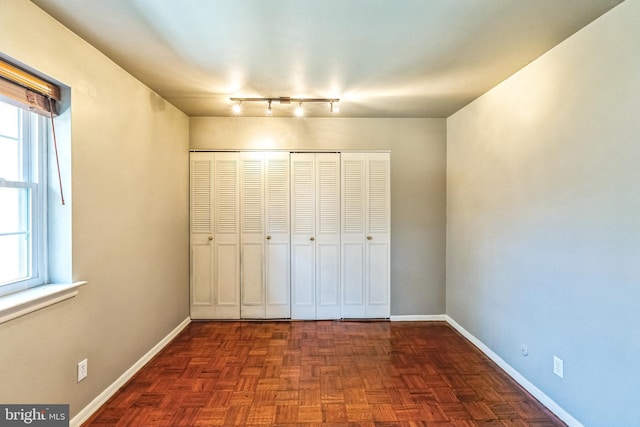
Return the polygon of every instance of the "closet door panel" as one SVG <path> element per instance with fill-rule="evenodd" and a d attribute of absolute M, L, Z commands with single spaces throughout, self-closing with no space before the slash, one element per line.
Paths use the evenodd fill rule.
<path fill-rule="evenodd" d="M 239 314 L 237 310 L 239 302 L 239 294 L 238 290 L 239 276 L 238 253 L 239 249 L 238 244 L 231 242 L 229 243 L 215 243 L 215 257 L 216 261 L 214 266 L 215 276 L 215 283 L 216 305 L 220 307 L 224 307 L 226 312 L 233 309 L 236 314 L 236 319 Z"/>
<path fill-rule="evenodd" d="M 266 314 L 265 309 L 266 302 L 264 280 L 264 252 L 265 248 L 264 229 L 264 153 L 245 152 L 240 154 L 240 170 L 241 174 L 240 191 L 241 265 L 241 318 L 264 318 Z"/>
<path fill-rule="evenodd" d="M 340 281 L 339 258 L 339 244 L 324 244 L 318 243 L 316 246 L 317 255 L 316 260 L 317 271 L 315 280 L 317 304 L 316 311 L 316 319 L 336 319 L 340 318 L 340 292 L 339 285 Z"/>
<path fill-rule="evenodd" d="M 292 153 L 291 158 L 291 200 L 292 282 L 292 318 L 303 319 L 331 319 L 340 318 L 340 159 L 339 153 Z"/>
<path fill-rule="evenodd" d="M 242 299 L 241 310 L 241 318 L 246 319 L 261 319 L 266 317 L 265 305 L 263 261 L 263 254 L 264 246 L 262 242 L 256 243 L 251 243 L 243 242 L 241 250 L 242 265 L 241 288 L 241 295 Z"/>
<path fill-rule="evenodd" d="M 315 155 L 311 153 L 292 153 L 291 158 L 290 170 L 291 176 L 291 298 L 291 317 L 297 319 L 315 319 L 315 314 L 315 231 L 315 199 L 314 195 L 315 185 L 314 173 Z"/>
<path fill-rule="evenodd" d="M 316 290 L 316 319 L 336 319 L 341 317 L 340 306 L 340 155 L 336 153 L 316 153 L 315 158 L 315 167 L 316 185 L 315 189 L 316 205 L 315 217 L 316 221 L 316 278 L 315 282 Z"/>
<path fill-rule="evenodd" d="M 390 303 L 390 194 L 389 153 L 342 153 L 342 278 L 343 283 L 342 302 L 342 312 L 344 317 L 362 317 L 366 318 L 389 317 Z"/>
<path fill-rule="evenodd" d="M 287 318 L 291 317 L 290 288 L 290 224 L 289 220 L 290 210 L 289 153 L 274 153 L 265 153 L 265 179 L 266 229 L 265 233 L 266 249 L 265 261 L 266 279 L 266 318 Z"/>
<path fill-rule="evenodd" d="M 207 243 L 198 243 L 192 244 L 191 258 L 192 282 L 191 296 L 192 300 L 191 304 L 194 306 L 211 306 L 213 302 L 211 283 L 212 283 L 212 267 L 213 255 L 212 246 Z"/>
<path fill-rule="evenodd" d="M 215 160 L 213 193 L 214 203 L 214 211 L 213 215 L 214 231 L 213 241 L 214 249 L 214 279 L 213 286 L 214 292 L 215 318 L 226 319 L 238 319 L 240 315 L 240 238 L 239 215 L 239 164 L 238 153 L 214 153 Z"/>
<path fill-rule="evenodd" d="M 342 153 L 342 205 L 341 209 L 342 215 L 342 262 L 341 277 L 343 286 L 342 297 L 342 315 L 346 318 L 366 318 L 366 255 L 367 251 L 365 235 L 366 227 L 366 184 L 365 179 L 366 153 Z"/>
<path fill-rule="evenodd" d="M 343 285 L 342 300 L 342 317 L 347 318 L 365 318 L 365 302 L 366 295 L 365 282 L 365 257 L 366 249 L 364 243 L 359 242 L 353 243 L 343 243 L 342 248 L 342 274 L 341 280 Z"/>
<path fill-rule="evenodd" d="M 212 185 L 214 162 L 213 156 L 209 153 L 192 153 L 191 157 L 190 172 L 190 232 L 193 238 L 204 237 L 205 239 L 212 234 L 212 213 L 214 204 L 213 199 Z"/>
<path fill-rule="evenodd" d="M 195 319 L 212 318 L 215 314 L 215 310 L 212 285 L 213 277 L 214 251 L 212 243 L 213 235 L 212 213 L 214 204 L 212 192 L 214 161 L 210 153 L 192 153 L 190 159 L 190 298 L 191 317 Z"/>
<path fill-rule="evenodd" d="M 292 281 L 291 294 L 292 303 L 291 306 L 291 317 L 295 319 L 315 319 L 315 246 L 309 243 L 304 242 L 300 244 L 296 243 L 292 243 L 291 261 L 292 265 L 291 277 Z"/>
<path fill-rule="evenodd" d="M 269 261 L 266 266 L 267 284 L 267 299 L 266 304 L 267 318 L 286 318 L 290 317 L 290 284 L 289 280 L 290 270 L 289 266 L 290 254 L 290 246 L 288 241 L 280 243 L 272 240 L 267 245 L 267 257 Z"/>
<path fill-rule="evenodd" d="M 307 239 L 314 236 L 315 232 L 315 197 L 314 154 L 304 153 L 293 153 L 291 156 L 291 209 L 292 213 L 291 217 L 292 225 L 291 230 L 292 238 L 305 237 Z"/>
<path fill-rule="evenodd" d="M 388 153 L 367 153 L 367 160 L 367 267 L 367 282 L 368 286 L 367 317 L 390 317 L 390 311 L 390 218 L 390 166 Z"/>
<path fill-rule="evenodd" d="M 370 244 L 368 250 L 367 272 L 368 286 L 368 297 L 366 311 L 367 318 L 384 318 L 389 317 L 389 305 L 390 301 L 389 296 L 389 268 L 388 270 L 389 261 L 388 257 L 389 251 L 388 245 L 384 243 L 382 244 Z"/>
<path fill-rule="evenodd" d="M 191 221 L 190 243 L 191 247 L 191 308 L 191 317 L 195 319 L 208 319 L 221 318 L 238 319 L 240 314 L 239 288 L 240 282 L 240 273 L 238 213 L 238 159 L 236 153 L 191 153 Z"/>

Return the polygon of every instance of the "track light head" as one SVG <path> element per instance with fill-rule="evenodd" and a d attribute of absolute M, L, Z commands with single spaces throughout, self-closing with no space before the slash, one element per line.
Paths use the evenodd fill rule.
<path fill-rule="evenodd" d="M 300 101 L 298 107 L 296 107 L 295 112 L 295 116 L 297 117 L 301 117 L 304 115 L 304 111 L 302 107 L 302 101 Z"/>
<path fill-rule="evenodd" d="M 243 101 L 238 100 L 236 104 L 233 105 L 232 110 L 235 115 L 240 114 L 242 110 L 241 106 L 241 102 Z"/>

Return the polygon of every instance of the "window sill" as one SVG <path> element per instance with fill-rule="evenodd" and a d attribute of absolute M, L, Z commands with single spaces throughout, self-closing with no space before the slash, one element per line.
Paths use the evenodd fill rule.
<path fill-rule="evenodd" d="M 48 284 L 0 297 L 0 324 L 35 311 L 74 297 L 78 294 L 78 288 L 88 283 L 86 281 L 80 281 L 69 284 Z"/>

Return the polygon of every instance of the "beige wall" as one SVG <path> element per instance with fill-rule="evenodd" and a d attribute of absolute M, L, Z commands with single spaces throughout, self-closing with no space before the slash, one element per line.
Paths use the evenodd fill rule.
<path fill-rule="evenodd" d="M 358 119 L 338 118 L 316 119 L 276 118 L 207 118 L 195 117 L 190 119 L 190 148 L 195 149 L 275 149 L 298 150 L 391 150 L 391 210 L 392 232 L 391 263 L 391 315 L 424 315 L 443 314 L 445 307 L 445 170 L 446 140 L 445 119 Z"/>
<path fill-rule="evenodd" d="M 447 265 L 447 314 L 496 352 L 503 359 L 586 426 L 630 426 L 639 424 L 640 344 L 640 142 L 640 0 L 627 0 L 448 119 Z M 564 380 L 552 373 L 554 354 L 564 360 Z M 529 357 L 519 354 L 522 343 L 529 346 Z"/>
<path fill-rule="evenodd" d="M 72 259 L 60 259 L 55 267 L 56 276 L 89 281 L 77 297 L 0 325 L 0 403 L 70 403 L 72 415 L 76 414 L 188 316 L 188 118 L 85 42 L 81 40 L 27 0 L 0 0 L 0 55 L 31 67 L 71 87 L 71 104 L 66 103 L 58 120 L 65 178 L 71 177 L 72 191 L 66 195 L 69 203 L 66 207 L 53 208 L 72 220 L 69 228 L 56 230 L 59 235 L 71 232 Z M 88 357 L 89 374 L 86 380 L 76 384 L 76 363 Z M 50 204 L 60 203 L 54 197 Z"/>

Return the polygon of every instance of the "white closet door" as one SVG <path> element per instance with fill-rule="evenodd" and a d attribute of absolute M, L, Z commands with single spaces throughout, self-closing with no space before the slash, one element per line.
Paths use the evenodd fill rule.
<path fill-rule="evenodd" d="M 191 317 L 195 319 L 237 319 L 240 315 L 240 241 L 239 236 L 238 157 L 237 153 L 191 153 L 191 231 L 190 235 L 191 255 L 190 283 L 191 297 Z"/>
<path fill-rule="evenodd" d="M 266 301 L 264 277 L 264 255 L 265 251 L 264 220 L 264 153 L 242 152 L 240 156 L 240 171 L 241 177 L 240 188 L 241 266 L 241 309 L 240 313 L 242 318 L 266 318 Z"/>
<path fill-rule="evenodd" d="M 191 253 L 190 296 L 191 316 L 195 319 L 279 318 L 313 319 L 390 317 L 390 192 L 389 155 L 385 153 L 260 153 L 191 153 L 191 198 L 190 247 Z"/>
<path fill-rule="evenodd" d="M 315 153 L 292 153 L 290 158 L 291 190 L 291 317 L 295 319 L 315 319 L 316 294 L 315 289 L 315 248 L 315 238 L 316 234 L 315 223 Z"/>
<path fill-rule="evenodd" d="M 289 153 L 274 153 L 265 153 L 265 203 L 266 233 L 265 237 L 266 245 L 265 267 L 266 279 L 266 318 L 287 318 L 291 317 L 290 290 L 290 230 L 289 215 L 290 211 L 289 172 Z"/>
<path fill-rule="evenodd" d="M 290 254 L 289 153 L 245 152 L 241 153 L 191 153 L 191 237 L 190 302 L 192 319 L 280 318 L 290 318 Z"/>
<path fill-rule="evenodd" d="M 367 238 L 367 289 L 366 318 L 388 318 L 390 314 L 390 157 L 388 153 L 368 153 L 366 157 L 367 165 Z"/>
<path fill-rule="evenodd" d="M 342 195 L 342 234 L 341 238 L 342 244 L 342 261 L 341 265 L 342 293 L 342 317 L 347 318 L 366 318 L 366 312 L 366 184 L 366 153 L 342 153 L 342 183 L 341 187 Z"/>
<path fill-rule="evenodd" d="M 292 153 L 291 158 L 291 260 L 292 266 L 291 270 L 292 292 L 291 317 L 297 319 L 340 319 L 340 155 L 336 153 Z"/>
<path fill-rule="evenodd" d="M 336 153 L 317 153 L 316 158 L 315 171 L 316 223 L 315 227 L 316 231 L 316 273 L 315 277 L 316 297 L 316 319 L 337 319 L 341 317 L 340 306 L 340 155 Z"/>
<path fill-rule="evenodd" d="M 241 192 L 241 218 L 242 236 L 241 259 L 242 270 L 241 283 L 241 293 L 242 297 L 241 318 L 290 318 L 290 299 L 289 260 L 290 256 L 289 225 L 289 153 L 276 153 L 248 152 L 240 154 L 242 175 Z"/>
<path fill-rule="evenodd" d="M 214 196 L 214 234 L 213 238 L 214 252 L 214 278 L 213 282 L 214 294 L 214 303 L 216 310 L 216 318 L 223 319 L 238 319 L 240 315 L 240 245 L 239 202 L 239 164 L 238 153 L 215 153 Z"/>
<path fill-rule="evenodd" d="M 342 260 L 341 277 L 343 285 L 342 298 L 342 315 L 346 318 L 385 318 L 390 316 L 390 172 L 389 153 L 342 153 Z"/>
<path fill-rule="evenodd" d="M 190 183 L 191 189 L 190 202 L 190 309 L 192 318 L 197 319 L 215 318 L 215 309 L 212 283 L 213 282 L 214 248 L 212 243 L 213 235 L 213 228 L 212 215 L 214 203 L 212 190 L 214 169 L 214 159 L 210 153 L 192 153 L 190 159 Z"/>

